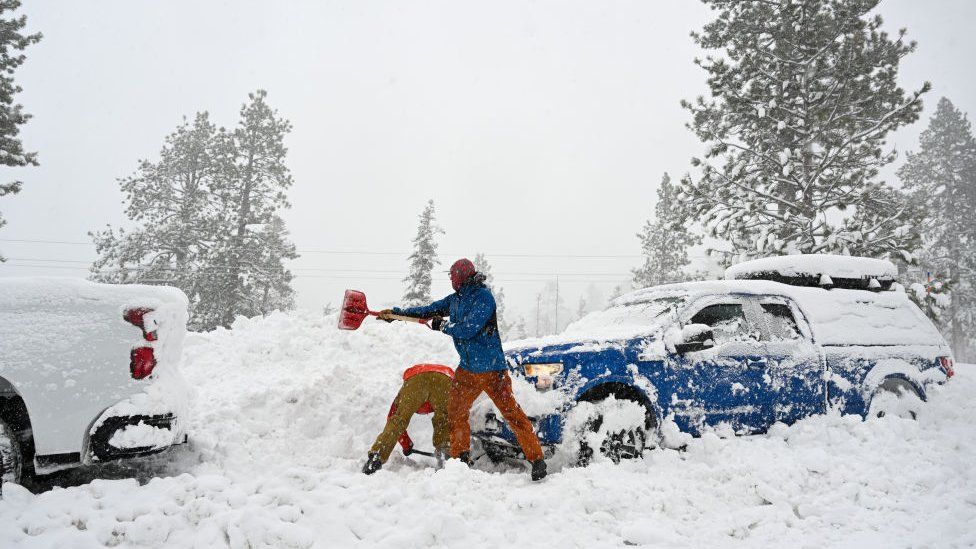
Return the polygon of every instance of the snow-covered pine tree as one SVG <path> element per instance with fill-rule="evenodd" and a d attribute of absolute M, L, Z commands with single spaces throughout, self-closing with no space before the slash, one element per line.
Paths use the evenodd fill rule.
<path fill-rule="evenodd" d="M 587 314 L 588 310 L 588 305 L 585 296 L 582 295 L 579 297 L 575 320 L 579 320 Z"/>
<path fill-rule="evenodd" d="M 171 285 L 182 289 L 190 299 L 190 326 L 196 328 L 213 327 L 205 317 L 212 297 L 206 290 L 209 281 L 225 267 L 211 262 L 212 251 L 219 242 L 219 226 L 218 205 L 211 190 L 218 172 L 214 161 L 216 129 L 206 113 L 197 113 L 192 122 L 184 120 L 166 139 L 157 161 L 141 160 L 135 173 L 119 180 L 126 217 L 137 226 L 129 231 L 107 227 L 103 231 L 91 233 L 99 256 L 91 268 L 91 279 L 113 283 L 142 283 Z"/>
<path fill-rule="evenodd" d="M 277 309 L 289 309 L 294 305 L 290 286 L 291 274 L 284 266 L 284 260 L 298 257 L 294 247 L 289 241 L 278 211 L 290 207 L 285 193 L 292 183 L 292 177 L 285 163 L 287 152 L 284 141 L 292 125 L 266 102 L 267 91 L 260 90 L 249 94 L 249 101 L 241 107 L 239 122 L 235 130 L 221 133 L 220 176 L 213 189 L 221 205 L 222 229 L 227 236 L 215 250 L 216 262 L 226 266 L 208 290 L 218 296 L 218 309 L 214 311 L 220 325 L 229 326 L 237 315 L 253 316 Z"/>
<path fill-rule="evenodd" d="M 638 236 L 644 257 L 644 263 L 640 268 L 632 270 L 634 288 L 641 288 L 686 280 L 688 276 L 683 270 L 690 262 L 688 258 L 688 248 L 701 243 L 701 238 L 689 231 L 683 218 L 678 211 L 678 190 L 671 182 L 670 176 L 665 172 L 657 191 L 658 200 L 655 206 L 653 219 L 647 221 Z"/>
<path fill-rule="evenodd" d="M 440 264 L 437 253 L 438 245 L 435 238 L 439 234 L 445 234 L 444 230 L 436 224 L 434 200 L 430 199 L 419 217 L 419 223 L 417 233 L 413 241 L 413 251 L 408 258 L 410 262 L 409 273 L 402 281 L 408 283 L 402 299 L 407 306 L 423 305 L 431 302 L 432 271 L 434 267 Z"/>
<path fill-rule="evenodd" d="M 21 6 L 20 0 L 0 0 L 0 53 L 0 131 L 0 165 L 10 167 L 38 166 L 36 152 L 25 152 L 19 136 L 20 127 L 32 117 L 23 111 L 23 106 L 14 102 L 14 96 L 23 90 L 14 81 L 15 70 L 25 61 L 26 57 L 22 52 L 30 45 L 38 42 L 42 37 L 41 33 L 27 34 L 22 33 L 26 24 L 26 16 L 15 17 L 11 14 Z M 0 183 L 0 197 L 18 193 L 22 186 L 22 182 L 18 180 Z M 0 229 L 7 223 L 0 214 Z M 6 261 L 0 253 L 0 262 Z"/>
<path fill-rule="evenodd" d="M 590 282 L 587 286 L 584 292 L 586 303 L 586 312 L 588 313 L 597 310 L 601 310 L 606 306 L 607 298 L 605 293 L 594 283 Z"/>
<path fill-rule="evenodd" d="M 623 295 L 631 290 L 631 284 L 626 282 L 624 283 L 618 284 L 613 287 L 608 297 L 608 302 L 612 302 L 617 298 Z"/>
<path fill-rule="evenodd" d="M 565 305 L 564 292 L 560 292 L 557 280 L 546 281 L 542 289 L 536 296 L 536 336 L 558 333 L 573 320 L 571 310 Z"/>
<path fill-rule="evenodd" d="M 261 314 L 266 315 L 275 310 L 289 310 L 294 308 L 294 291 L 290 284 L 294 276 L 284 265 L 284 260 L 296 259 L 298 255 L 295 246 L 288 238 L 288 231 L 281 216 L 273 215 L 260 232 L 258 238 L 260 242 L 254 278 L 252 284 L 261 297 L 259 309 Z"/>
<path fill-rule="evenodd" d="M 899 177 L 916 202 L 923 205 L 928 213 L 924 218 L 922 229 L 924 245 L 917 258 L 924 272 L 933 272 L 939 285 L 945 284 L 948 306 L 943 308 L 933 294 L 933 284 L 926 279 L 923 303 L 944 329 L 958 360 L 975 360 L 976 328 L 976 212 L 976 143 L 967 117 L 946 98 L 941 98 L 926 130 L 921 133 L 918 152 L 908 153 L 906 162 L 898 171 Z"/>
<path fill-rule="evenodd" d="M 732 246 L 725 263 L 743 258 L 792 252 L 815 253 L 853 253 L 875 256 L 909 249 L 918 238 L 901 200 L 893 200 L 892 188 L 877 179 L 879 168 L 893 161 L 895 154 L 884 143 L 889 132 L 918 119 L 922 95 L 931 88 L 928 83 L 908 94 L 897 83 L 899 61 L 915 49 L 915 42 L 906 42 L 904 28 L 894 38 L 882 30 L 881 16 L 871 15 L 880 0 L 792 0 L 750 1 L 704 0 L 718 15 L 694 39 L 705 50 L 719 50 L 718 55 L 695 60 L 706 72 L 711 98 L 682 103 L 694 115 L 689 127 L 707 145 L 704 157 L 691 159 L 701 174 L 682 179 L 681 197 L 685 219 L 702 221 L 708 234 L 728 241 Z"/>
<path fill-rule="evenodd" d="M 511 340 L 526 339 L 528 335 L 524 317 L 520 316 L 518 320 L 514 324 L 509 337 L 506 339 Z"/>
<path fill-rule="evenodd" d="M 473 262 L 475 267 L 478 272 L 484 274 L 486 278 L 486 283 L 491 290 L 496 302 L 496 318 L 501 336 L 505 337 L 511 327 L 506 321 L 505 317 L 504 288 L 495 285 L 494 278 L 491 267 L 483 253 L 477 253 Z"/>

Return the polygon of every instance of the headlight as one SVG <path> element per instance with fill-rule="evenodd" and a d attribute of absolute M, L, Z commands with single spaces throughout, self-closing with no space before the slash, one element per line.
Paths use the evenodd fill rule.
<path fill-rule="evenodd" d="M 551 377 L 557 375 L 562 372 L 564 366 L 560 363 L 543 363 L 539 364 L 525 364 L 524 367 L 526 376 L 531 377 Z"/>

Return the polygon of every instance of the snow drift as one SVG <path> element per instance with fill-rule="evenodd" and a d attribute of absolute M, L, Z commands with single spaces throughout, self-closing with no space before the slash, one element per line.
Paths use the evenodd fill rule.
<path fill-rule="evenodd" d="M 482 458 L 473 471 L 453 462 L 438 472 L 427 458 L 403 458 L 398 451 L 384 469 L 370 478 L 358 473 L 368 447 L 381 427 L 404 368 L 416 362 L 457 363 L 449 338 L 414 326 L 367 321 L 358 332 L 336 331 L 334 317 L 276 314 L 264 319 L 238 320 L 232 329 L 187 337 L 183 371 L 197 392 L 188 430 L 192 444 L 161 455 L 150 464 L 157 477 L 140 486 L 135 480 L 95 480 L 85 485 L 33 495 L 19 487 L 6 488 L 0 507 L 0 547 L 278 547 L 415 546 L 495 547 L 522 543 L 531 547 L 572 546 L 832 546 L 873 547 L 976 544 L 976 503 L 974 403 L 976 368 L 959 364 L 956 377 L 943 388 L 934 389 L 917 422 L 893 417 L 871 422 L 832 414 L 773 428 L 767 435 L 739 438 L 713 432 L 689 442 L 686 450 L 655 449 L 639 461 L 558 470 L 536 485 L 518 465 L 490 466 Z M 430 416 L 415 416 L 411 432 L 419 448 L 429 448 Z"/>

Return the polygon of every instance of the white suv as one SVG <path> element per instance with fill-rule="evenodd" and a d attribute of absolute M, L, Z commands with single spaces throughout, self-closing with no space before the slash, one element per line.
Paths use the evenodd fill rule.
<path fill-rule="evenodd" d="M 189 389 L 178 370 L 186 328 L 188 298 L 178 289 L 158 286 L 98 284 L 78 279 L 42 278 L 0 278 L 0 482 L 17 482 L 27 477 L 94 462 L 154 453 L 185 441 L 180 419 L 188 402 Z"/>

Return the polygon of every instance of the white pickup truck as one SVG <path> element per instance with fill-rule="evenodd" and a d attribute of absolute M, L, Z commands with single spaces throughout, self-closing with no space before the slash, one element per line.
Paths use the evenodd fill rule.
<path fill-rule="evenodd" d="M 46 278 L 0 278 L 0 482 L 19 482 L 30 476 L 100 461 L 151 454 L 186 441 L 180 419 L 188 402 L 189 389 L 178 370 L 187 319 L 187 297 L 178 289 L 158 286 L 98 284 L 78 279 Z"/>

